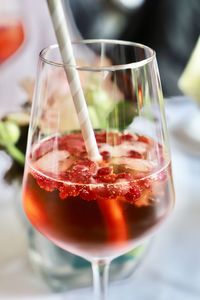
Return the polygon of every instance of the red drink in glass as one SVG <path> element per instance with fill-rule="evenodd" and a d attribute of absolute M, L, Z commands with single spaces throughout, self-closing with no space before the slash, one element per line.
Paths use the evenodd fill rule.
<path fill-rule="evenodd" d="M 60 137 L 56 136 L 46 140 L 33 147 L 28 161 L 24 183 L 24 192 L 23 196 L 25 211 L 32 224 L 47 237 L 60 247 L 84 257 L 115 257 L 130 250 L 160 223 L 170 212 L 173 204 L 170 196 L 171 190 L 171 172 L 170 165 L 163 156 L 164 152 L 161 146 L 149 138 L 132 134 L 104 133 L 95 133 L 99 149 L 102 156 L 102 161 L 94 162 L 87 159 L 84 143 L 80 134 L 71 134 Z M 159 155 L 160 163 L 156 161 Z"/>

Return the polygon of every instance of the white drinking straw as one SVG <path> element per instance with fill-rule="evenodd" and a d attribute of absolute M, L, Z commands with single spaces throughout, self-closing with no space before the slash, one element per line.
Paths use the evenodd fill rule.
<path fill-rule="evenodd" d="M 85 145 L 88 155 L 91 160 L 100 160 L 101 158 L 98 149 L 94 133 L 91 122 L 89 116 L 87 107 L 85 99 L 81 85 L 79 76 L 77 71 L 75 67 L 68 67 L 71 66 L 76 66 L 76 62 L 73 53 L 73 51 L 69 33 L 61 0 L 47 0 L 47 2 L 52 20 L 59 47 L 63 62 L 63 64 L 69 84 L 70 89 L 73 100 L 77 114 Z"/>

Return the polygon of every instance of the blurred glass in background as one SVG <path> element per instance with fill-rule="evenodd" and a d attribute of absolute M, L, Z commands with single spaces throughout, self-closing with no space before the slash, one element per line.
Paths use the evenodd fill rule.
<path fill-rule="evenodd" d="M 19 109 L 20 104 L 24 103 L 27 99 L 25 94 L 21 86 L 21 81 L 28 77 L 35 77 L 38 54 L 43 47 L 55 42 L 55 38 L 53 33 L 53 29 L 49 17 L 45 1 L 23 0 L 1 0 L 0 3 L 0 96 L 1 102 L 0 117 L 4 116 L 7 113 Z"/>
<path fill-rule="evenodd" d="M 6 0 L 8 1 L 0 2 L 0 64 L 4 63 L 7 59 L 13 55 L 22 45 L 24 41 L 25 32 L 24 28 L 23 19 L 21 12 L 19 3 L 15 0 Z"/>

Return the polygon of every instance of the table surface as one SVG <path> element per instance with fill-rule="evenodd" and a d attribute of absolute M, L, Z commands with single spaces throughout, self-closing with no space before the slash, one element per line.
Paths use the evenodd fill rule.
<path fill-rule="evenodd" d="M 200 225 L 200 157 L 195 157 L 190 154 L 185 152 L 173 134 L 173 130 L 181 120 L 187 122 L 187 116 L 195 110 L 195 107 L 190 100 L 183 98 L 176 98 L 167 100 L 166 113 L 170 131 L 176 199 L 175 211 L 155 236 L 147 255 L 130 279 L 120 282 L 111 285 L 109 291 L 109 299 L 117 300 L 122 298 L 128 300 L 167 300 L 171 299 L 182 300 L 197 300 L 200 296 L 200 288 L 199 284 L 200 278 L 200 235 L 199 231 Z M 2 181 L 0 181 L 0 188 L 1 192 L 0 205 L 0 299 L 4 300 L 11 299 L 36 299 L 34 300 L 65 299 L 71 300 L 78 299 L 92 299 L 92 292 L 90 288 L 78 290 L 73 290 L 64 294 L 53 294 L 45 283 L 33 273 L 28 262 L 27 255 L 27 246 L 25 230 L 19 219 L 15 207 L 11 198 L 12 190 L 7 189 L 5 190 Z M 5 167 L 6 161 L 6 156 L 5 160 L 1 160 L 0 165 L 1 171 Z"/>

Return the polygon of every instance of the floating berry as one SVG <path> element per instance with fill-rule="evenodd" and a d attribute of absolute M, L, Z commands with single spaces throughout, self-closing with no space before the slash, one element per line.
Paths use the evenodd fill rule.
<path fill-rule="evenodd" d="M 114 132 L 108 133 L 105 132 L 101 133 L 95 133 L 96 138 L 102 159 L 96 163 L 88 159 L 83 139 L 81 135 L 76 133 L 61 137 L 56 137 L 55 139 L 50 139 L 39 146 L 37 150 L 39 155 L 34 162 L 34 167 L 41 172 L 39 175 L 32 173 L 39 185 L 43 189 L 50 192 L 57 190 L 61 199 L 78 196 L 87 201 L 107 199 L 116 199 L 117 201 L 126 200 L 135 205 L 140 202 L 144 195 L 152 192 L 154 182 L 164 181 L 167 175 L 165 172 L 155 173 L 155 177 L 149 179 L 149 175 L 153 173 L 157 166 L 153 162 L 152 156 L 154 153 L 153 143 L 151 139 L 145 136 L 139 136 L 128 133 L 123 134 Z M 158 151 L 164 151 L 161 146 Z M 55 147 L 55 140 L 56 138 L 56 150 Z M 46 175 L 40 175 L 42 173 Z"/>
<path fill-rule="evenodd" d="M 38 175 L 34 174 L 33 175 L 35 178 L 37 182 L 40 187 L 41 188 L 49 192 L 50 192 L 54 191 L 57 187 L 56 182 L 47 178 L 47 177 L 37 174 Z"/>
<path fill-rule="evenodd" d="M 72 170 L 70 170 L 68 176 L 70 181 L 78 183 L 90 183 L 90 179 L 94 173 L 95 175 L 96 173 L 97 166 L 96 163 L 89 160 L 81 160 L 77 162 L 76 163 L 72 168 Z"/>
<path fill-rule="evenodd" d="M 100 152 L 100 153 L 103 158 L 103 160 L 107 160 L 106 161 L 111 158 L 111 155 L 109 151 L 104 151 Z"/>
<path fill-rule="evenodd" d="M 127 156 L 131 158 L 142 158 L 142 155 L 138 152 L 133 150 L 129 150 L 131 151 L 128 151 Z"/>
<path fill-rule="evenodd" d="M 106 132 L 103 132 L 99 133 L 95 133 L 95 135 L 97 143 L 106 143 Z"/>
<path fill-rule="evenodd" d="M 108 184 L 110 185 L 106 187 L 107 191 L 107 198 L 111 199 L 116 198 L 116 197 L 125 195 L 123 188 L 123 187 L 118 185 L 118 186 L 114 184 Z"/>
<path fill-rule="evenodd" d="M 102 185 L 98 185 L 100 186 L 95 186 L 94 189 L 95 196 L 97 199 L 100 198 L 106 198 L 108 194 L 108 192 L 106 188 L 106 186 Z"/>
<path fill-rule="evenodd" d="M 77 183 L 84 183 L 82 184 L 90 183 L 90 179 L 91 175 L 88 171 L 89 170 L 84 170 L 80 168 L 76 168 L 75 170 L 71 171 L 70 177 L 72 182 Z"/>
<path fill-rule="evenodd" d="M 99 169 L 97 173 L 97 178 L 99 176 L 103 176 L 108 175 L 112 173 L 113 173 L 113 168 L 111 167 L 103 167 Z"/>
<path fill-rule="evenodd" d="M 87 159 L 79 161 L 75 164 L 79 166 L 84 166 L 91 174 L 91 175 L 95 173 L 96 173 L 97 169 L 97 164 L 94 162 Z"/>
<path fill-rule="evenodd" d="M 68 184 L 70 185 L 63 184 L 61 186 L 60 184 L 59 191 L 59 195 L 62 200 L 67 198 L 68 197 L 74 197 L 78 196 L 79 192 L 78 187 L 77 187 L 74 185 Z"/>
<path fill-rule="evenodd" d="M 139 182 L 140 187 L 143 189 L 149 189 L 151 186 L 151 180 L 149 179 L 141 179 Z"/>
<path fill-rule="evenodd" d="M 80 197 L 85 200 L 90 201 L 96 200 L 96 195 L 93 188 L 91 188 L 88 186 L 84 186 L 80 192 Z"/>
<path fill-rule="evenodd" d="M 41 188 L 49 192 L 51 192 L 55 190 L 55 186 L 54 185 L 53 186 L 51 182 L 47 180 L 42 180 L 44 179 L 40 180 L 38 178 L 37 182 L 40 187 Z"/>
<path fill-rule="evenodd" d="M 137 136 L 129 133 L 125 133 L 127 134 L 124 134 L 121 136 L 121 140 L 124 141 L 130 141 L 137 140 Z"/>
<path fill-rule="evenodd" d="M 138 142 L 142 142 L 150 145 L 152 144 L 152 140 L 149 138 L 145 136 L 141 135 L 139 136 L 138 137 Z"/>
<path fill-rule="evenodd" d="M 129 190 L 129 191 L 125 196 L 128 201 L 133 202 L 141 196 L 141 192 L 139 187 L 137 186 L 139 185 L 132 185 L 130 189 Z"/>

